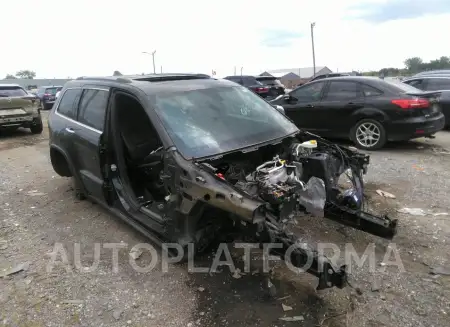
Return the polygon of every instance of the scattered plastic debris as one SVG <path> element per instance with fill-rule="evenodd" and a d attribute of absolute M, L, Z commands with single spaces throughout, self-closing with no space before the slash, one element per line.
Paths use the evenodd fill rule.
<path fill-rule="evenodd" d="M 14 267 L 9 270 L 8 270 L 1 276 L 3 277 L 11 275 L 17 273 L 21 271 L 26 271 L 29 267 L 30 263 L 28 262 L 24 262 Z"/>
<path fill-rule="evenodd" d="M 142 255 L 143 251 L 139 249 L 132 249 L 129 254 L 131 258 L 133 258 L 135 260 L 137 259 Z"/>
<path fill-rule="evenodd" d="M 282 305 L 283 311 L 287 312 L 285 311 L 291 311 L 293 308 L 290 306 L 283 304 Z"/>
<path fill-rule="evenodd" d="M 438 267 L 440 266 L 431 268 L 430 274 L 437 275 L 439 275 L 450 276 L 450 269 L 448 269 L 444 267 Z"/>
<path fill-rule="evenodd" d="M 272 283 L 270 279 L 268 279 L 267 287 L 268 287 L 269 292 L 272 297 L 275 297 L 277 292 L 275 285 Z"/>
<path fill-rule="evenodd" d="M 441 212 L 443 213 L 433 213 L 433 216 L 445 216 L 450 214 L 446 212 Z"/>
<path fill-rule="evenodd" d="M 390 198 L 395 199 L 396 197 L 396 196 L 388 192 L 378 189 L 377 191 L 376 189 L 376 193 L 381 196 L 386 198 Z"/>
<path fill-rule="evenodd" d="M 36 190 L 31 190 L 33 191 L 29 191 L 27 194 L 30 196 L 42 196 L 46 194 L 46 193 L 39 192 Z"/>
<path fill-rule="evenodd" d="M 235 270 L 232 276 L 233 278 L 238 279 L 242 277 L 242 276 L 241 272 L 239 268 L 235 269 Z"/>
<path fill-rule="evenodd" d="M 396 210 L 400 213 L 408 214 L 416 216 L 424 216 L 428 214 L 422 209 L 418 208 L 403 208 L 401 209 Z"/>
<path fill-rule="evenodd" d="M 203 287 L 199 287 L 196 289 L 200 292 L 204 292 L 205 290 L 205 288 Z"/>
<path fill-rule="evenodd" d="M 279 318 L 279 320 L 284 321 L 292 322 L 297 321 L 304 321 L 304 317 L 302 316 L 295 316 L 291 317 L 285 317 Z"/>

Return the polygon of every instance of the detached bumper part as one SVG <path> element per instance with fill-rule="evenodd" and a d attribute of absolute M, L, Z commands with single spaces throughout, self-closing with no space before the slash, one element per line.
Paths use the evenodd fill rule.
<path fill-rule="evenodd" d="M 350 227 L 387 239 L 391 239 L 397 234 L 397 219 L 393 220 L 386 216 L 377 216 L 370 213 L 359 210 L 352 210 L 352 209 L 340 206 L 336 206 L 328 203 L 325 209 L 325 217 L 329 219 Z"/>

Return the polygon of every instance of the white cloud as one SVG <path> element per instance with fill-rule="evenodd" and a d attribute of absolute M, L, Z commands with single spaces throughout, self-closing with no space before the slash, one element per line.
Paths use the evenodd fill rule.
<path fill-rule="evenodd" d="M 36 70 L 38 77 L 75 77 L 83 75 L 110 75 L 115 69 L 127 74 L 153 71 L 151 56 L 145 55 L 141 52 L 157 50 L 155 56 L 157 71 L 162 66 L 165 72 L 195 72 L 210 73 L 213 68 L 220 76 L 233 74 L 234 66 L 248 74 L 257 73 L 267 69 L 312 66 L 310 31 L 310 22 L 315 21 L 316 64 L 343 71 L 353 69 L 366 70 L 392 66 L 401 67 L 405 58 L 416 56 L 429 60 L 444 55 L 450 55 L 450 45 L 445 39 L 444 30 L 450 30 L 450 14 L 430 15 L 415 19 L 399 20 L 378 24 L 374 24 L 350 18 L 355 14 L 351 7 L 362 2 L 357 0 L 273 1 L 238 0 L 218 1 L 195 0 L 187 1 L 179 0 L 151 1 L 139 0 L 121 1 L 87 0 L 67 1 L 43 0 L 39 1 L 24 0 L 20 1 L 8 1 L 2 5 L 2 17 L 0 27 L 2 33 L 1 46 L 8 51 L 1 51 L 0 77 L 24 69 Z M 267 30 L 284 31 L 294 34 L 303 33 L 302 39 L 291 38 L 289 46 L 269 48 L 263 45 Z"/>

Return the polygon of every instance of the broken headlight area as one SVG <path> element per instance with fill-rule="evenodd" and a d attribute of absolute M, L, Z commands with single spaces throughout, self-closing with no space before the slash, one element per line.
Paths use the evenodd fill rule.
<path fill-rule="evenodd" d="M 289 138 L 278 144 L 259 148 L 258 151 L 234 153 L 198 163 L 219 179 L 255 203 L 260 203 L 254 213 L 252 228 L 248 228 L 258 242 L 271 242 L 283 244 L 283 248 L 271 251 L 283 257 L 288 249 L 296 243 L 296 237 L 286 231 L 286 225 L 299 211 L 319 217 L 324 217 L 384 238 L 392 238 L 396 232 L 396 221 L 388 218 L 371 214 L 365 211 L 363 174 L 367 172 L 369 156 L 352 149 L 336 145 L 309 133 L 303 132 L 293 138 Z M 345 267 L 335 268 L 328 259 L 319 255 L 314 249 L 296 248 L 288 258 L 295 267 L 303 267 L 305 260 L 310 260 L 308 272 L 319 277 L 319 288 L 336 286 L 344 287 L 346 278 Z M 348 181 L 346 185 L 342 186 L 341 179 L 345 175 Z"/>

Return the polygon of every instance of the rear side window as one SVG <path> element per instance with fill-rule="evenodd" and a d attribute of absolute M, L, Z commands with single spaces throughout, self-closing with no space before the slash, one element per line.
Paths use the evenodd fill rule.
<path fill-rule="evenodd" d="M 96 129 L 100 131 L 103 131 L 106 110 L 108 100 L 109 92 L 102 90 L 90 89 L 85 90 L 81 99 L 78 111 L 78 120 L 79 122 Z"/>
<path fill-rule="evenodd" d="M 450 90 L 450 79 L 440 78 L 430 78 L 432 79 L 428 79 L 426 90 L 432 91 L 445 90 Z"/>
<path fill-rule="evenodd" d="M 423 80 L 421 79 L 416 79 L 418 80 L 413 80 L 405 82 L 406 84 L 410 85 L 419 89 L 423 89 Z"/>
<path fill-rule="evenodd" d="M 260 80 L 257 80 L 264 85 L 271 86 L 283 86 L 283 84 L 277 79 L 264 79 Z"/>
<path fill-rule="evenodd" d="M 81 97 L 82 90 L 80 89 L 69 89 L 64 92 L 64 93 L 59 103 L 57 110 L 57 112 L 67 117 L 75 120 L 76 118 L 76 103 L 78 102 L 80 95 Z"/>
<path fill-rule="evenodd" d="M 328 91 L 324 99 L 329 101 L 344 100 L 352 99 L 360 97 L 359 89 L 359 85 L 355 82 L 341 81 L 331 81 Z"/>
<path fill-rule="evenodd" d="M 383 92 L 375 88 L 365 84 L 362 84 L 361 87 L 362 87 L 362 91 L 365 97 L 369 97 L 382 95 L 383 93 Z"/>
<path fill-rule="evenodd" d="M 16 97 L 25 96 L 29 94 L 22 88 L 17 86 L 10 87 L 0 86 L 0 97 Z"/>

